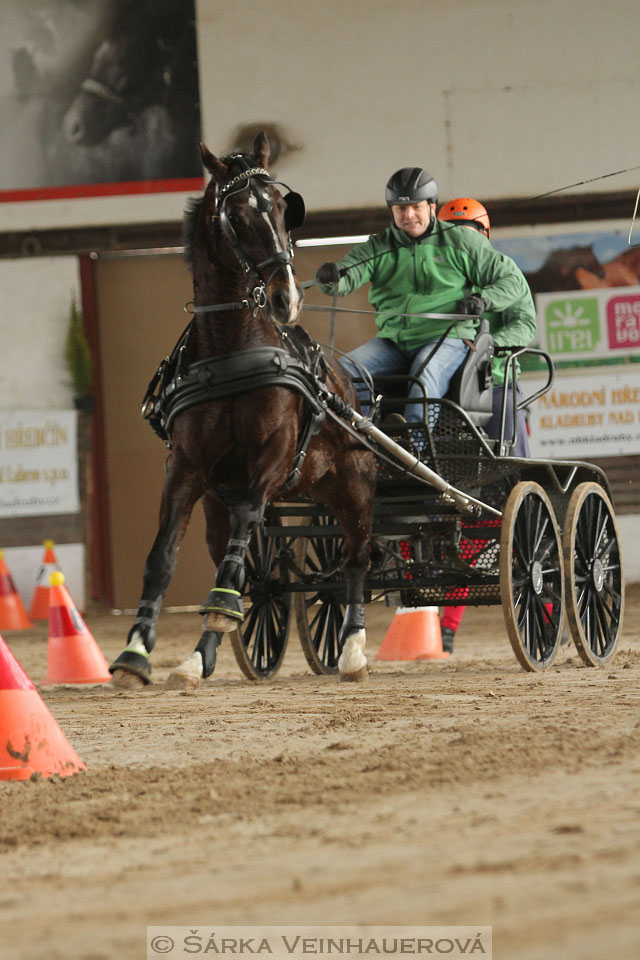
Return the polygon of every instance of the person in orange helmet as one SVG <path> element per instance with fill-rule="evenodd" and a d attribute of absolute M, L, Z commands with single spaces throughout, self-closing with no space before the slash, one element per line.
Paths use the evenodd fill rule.
<path fill-rule="evenodd" d="M 484 315 L 489 320 L 491 332 L 498 346 L 512 345 L 521 347 L 530 344 L 535 335 L 535 318 L 518 316 L 516 311 L 508 309 L 499 313 L 486 311 Z M 486 208 L 478 201 L 472 198 L 457 198 L 444 203 L 438 213 L 439 220 L 477 230 L 489 240 L 490 236 L 490 220 Z M 484 429 L 489 438 L 498 440 L 504 389 L 506 358 L 499 356 L 494 359 L 492 367 L 494 385 L 493 400 L 493 414 Z M 517 412 L 517 428 L 516 441 L 509 455 L 519 457 L 529 457 L 530 453 L 524 411 Z M 508 402 L 505 423 L 505 437 L 510 438 L 512 434 L 512 406 Z M 519 368 L 516 363 L 516 378 L 519 372 Z M 517 383 L 515 391 L 519 394 Z"/>
<path fill-rule="evenodd" d="M 469 197 L 453 199 L 442 205 L 437 217 L 442 221 L 476 230 L 490 240 L 490 220 L 486 208 L 478 201 Z M 512 344 L 523 347 L 532 341 L 536 328 L 517 322 L 520 318 L 510 317 L 506 313 L 489 315 L 491 331 L 499 345 Z M 501 415 L 504 391 L 505 358 L 496 357 L 492 369 L 494 379 L 493 402 L 493 415 L 484 428 L 488 437 L 499 441 Z M 445 606 L 441 621 L 443 650 L 452 653 L 455 634 L 462 619 L 465 606 Z M 530 457 L 526 420 L 523 410 L 517 413 L 517 428 L 516 441 L 510 455 L 518 457 Z M 505 422 L 505 437 L 509 439 L 512 435 L 512 405 L 508 401 Z M 520 398 L 520 392 L 516 384 L 516 393 Z"/>
<path fill-rule="evenodd" d="M 485 207 L 477 200 L 470 198 L 457 198 L 442 205 L 437 217 L 442 221 L 461 224 L 476 229 L 489 239 L 490 235 L 490 219 Z"/>

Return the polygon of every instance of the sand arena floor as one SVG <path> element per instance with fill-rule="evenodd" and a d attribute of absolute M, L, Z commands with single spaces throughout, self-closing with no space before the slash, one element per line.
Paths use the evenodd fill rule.
<path fill-rule="evenodd" d="M 191 695 L 162 689 L 168 671 L 192 650 L 201 628 L 197 614 L 162 613 L 154 662 L 156 683 L 140 694 L 117 692 L 106 686 L 39 688 L 45 701 L 87 766 L 88 772 L 63 780 L 0 784 L 0 921 L 4 932 L 0 953 L 9 960 L 128 960 L 145 956 L 146 925 L 344 924 L 493 925 L 494 957 L 512 960 L 592 960 L 637 958 L 640 940 L 640 587 L 628 592 L 624 635 L 614 662 L 604 669 L 584 668 L 572 646 L 562 647 L 555 665 L 544 676 L 523 673 L 509 646 L 500 608 L 468 609 L 450 662 L 385 663 L 372 661 L 393 611 L 378 603 L 368 607 L 368 651 L 373 672 L 367 685 L 348 685 L 309 673 L 293 630 L 284 666 L 275 680 L 256 685 L 242 678 L 226 639 L 213 678 Z M 47 626 L 4 636 L 35 683 L 46 674 Z M 94 609 L 84 619 L 109 661 L 121 650 L 131 619 Z"/>

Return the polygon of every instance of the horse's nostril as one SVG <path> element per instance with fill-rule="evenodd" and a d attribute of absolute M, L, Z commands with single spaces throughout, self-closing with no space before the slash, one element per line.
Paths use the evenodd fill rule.
<path fill-rule="evenodd" d="M 65 125 L 65 130 L 67 138 L 72 142 L 79 142 L 84 136 L 84 126 L 80 119 L 76 116 L 72 116 L 67 118 Z"/>
<path fill-rule="evenodd" d="M 273 308 L 278 312 L 283 312 L 285 313 L 289 311 L 290 302 L 288 294 L 281 292 L 276 292 L 272 299 Z"/>

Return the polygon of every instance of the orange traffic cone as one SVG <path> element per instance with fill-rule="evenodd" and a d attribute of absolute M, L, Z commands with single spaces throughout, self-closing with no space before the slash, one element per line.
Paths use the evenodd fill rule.
<path fill-rule="evenodd" d="M 49 620 L 49 591 L 51 587 L 48 580 L 51 574 L 60 569 L 53 550 L 54 544 L 53 540 L 45 540 L 42 545 L 44 549 L 44 553 L 36 581 L 36 585 L 29 609 L 29 615 L 32 620 Z"/>
<path fill-rule="evenodd" d="M 47 668 L 47 675 L 42 684 L 79 683 L 95 683 L 108 682 L 111 678 L 106 660 L 93 637 L 73 603 L 64 584 L 65 577 L 59 570 L 50 575 L 49 622 Z"/>
<path fill-rule="evenodd" d="M 37 575 L 35 588 L 29 612 L 29 616 L 33 619 L 48 619 L 49 613 L 49 599 L 50 587 L 49 578 L 51 574 L 59 569 L 53 548 L 54 540 L 45 540 L 43 544 L 44 550 L 44 556 Z"/>
<path fill-rule="evenodd" d="M 0 631 L 7 630 L 18 630 L 27 629 L 33 626 L 27 615 L 10 573 L 4 560 L 4 552 L 0 549 Z"/>
<path fill-rule="evenodd" d="M 377 660 L 406 661 L 427 659 L 434 660 L 447 659 L 449 654 L 443 651 L 440 625 L 437 607 L 425 607 L 407 608 L 399 607 L 387 631 L 382 644 L 375 658 Z"/>
<path fill-rule="evenodd" d="M 0 780 L 25 780 L 38 775 L 49 777 L 56 775 L 64 778 L 87 768 L 70 744 L 38 693 L 35 687 L 9 649 L 4 639 L 0 635 Z"/>

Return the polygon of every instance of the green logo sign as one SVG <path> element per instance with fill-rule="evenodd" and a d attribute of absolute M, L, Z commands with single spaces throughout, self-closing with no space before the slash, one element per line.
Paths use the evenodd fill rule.
<path fill-rule="evenodd" d="M 545 313 L 547 341 L 549 353 L 571 353 L 592 351 L 600 339 L 600 330 L 598 304 L 597 298 L 586 298 L 554 300 L 548 303 Z"/>

